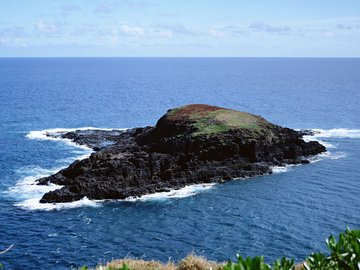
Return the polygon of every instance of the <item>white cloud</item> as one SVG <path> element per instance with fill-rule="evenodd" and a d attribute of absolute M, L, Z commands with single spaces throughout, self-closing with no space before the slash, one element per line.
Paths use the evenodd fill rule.
<path fill-rule="evenodd" d="M 252 31 L 259 32 L 266 32 L 270 34 L 278 34 L 283 35 L 290 34 L 292 30 L 289 26 L 274 26 L 266 23 L 262 21 L 258 21 L 249 25 L 249 27 Z"/>
<path fill-rule="evenodd" d="M 23 38 L 16 38 L 0 37 L 0 46 L 11 47 L 22 47 L 24 48 L 29 46 L 27 39 Z"/>
<path fill-rule="evenodd" d="M 60 6 L 61 15 L 63 16 L 67 16 L 72 13 L 78 11 L 80 11 L 81 10 L 79 6 L 71 4 L 64 4 Z"/>
<path fill-rule="evenodd" d="M 225 35 L 226 34 L 222 31 L 217 30 L 213 29 L 210 29 L 209 32 L 210 36 L 218 38 L 224 37 Z"/>
<path fill-rule="evenodd" d="M 12 27 L 7 27 L 0 29 L 0 37 L 5 38 L 3 37 L 10 38 L 24 38 L 29 36 L 29 35 L 25 29 L 25 28 L 18 26 L 10 26 Z"/>
<path fill-rule="evenodd" d="M 116 30 L 113 30 L 111 36 L 110 34 L 107 38 L 111 46 L 115 46 L 119 45 L 120 41 L 118 33 Z"/>
<path fill-rule="evenodd" d="M 53 24 L 47 23 L 42 19 L 40 19 L 35 22 L 35 27 L 38 32 L 45 34 L 55 34 L 59 32 L 59 28 L 55 25 Z"/>
<path fill-rule="evenodd" d="M 143 28 L 135 26 L 131 26 L 123 24 L 120 28 L 122 32 L 122 33 L 133 36 L 144 36 L 145 34 L 145 30 Z"/>
<path fill-rule="evenodd" d="M 173 32 L 169 30 L 163 30 L 155 29 L 151 31 L 150 35 L 153 37 L 168 38 L 172 38 L 173 36 Z"/>
<path fill-rule="evenodd" d="M 107 3 L 103 2 L 103 3 L 98 4 L 95 8 L 94 12 L 97 13 L 111 13 L 115 11 L 116 9 L 116 5 L 113 3 Z"/>
<path fill-rule="evenodd" d="M 349 30 L 360 29 L 360 24 L 352 24 L 354 25 L 346 24 L 342 24 L 340 23 L 336 25 L 336 29 L 341 30 Z"/>
<path fill-rule="evenodd" d="M 197 32 L 192 29 L 190 29 L 181 24 L 169 24 L 164 23 L 160 24 L 154 25 L 154 27 L 159 28 L 172 32 L 173 34 L 180 35 L 197 36 L 201 34 Z"/>
<path fill-rule="evenodd" d="M 323 31 L 323 36 L 328 37 L 334 37 L 334 33 L 329 31 L 325 31 L 324 33 Z"/>

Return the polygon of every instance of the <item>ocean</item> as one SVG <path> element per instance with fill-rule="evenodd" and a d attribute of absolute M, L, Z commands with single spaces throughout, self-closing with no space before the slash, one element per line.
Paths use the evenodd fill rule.
<path fill-rule="evenodd" d="M 268 263 L 285 255 L 301 262 L 311 252 L 326 250 L 325 238 L 332 234 L 336 235 L 349 227 L 355 229 L 360 226 L 360 59 L 330 58 L 0 58 L 0 251 L 14 243 L 13 249 L 0 257 L 6 269 L 72 269 L 83 265 L 94 266 L 114 258 L 131 257 L 165 261 L 172 260 L 177 261 L 192 252 L 220 262 L 235 258 L 235 254 L 246 256 L 264 255 Z M 67 141 L 46 139 L 44 133 L 81 128 L 127 128 L 153 125 L 168 109 L 190 103 L 205 103 L 257 114 L 276 124 L 296 129 L 316 129 L 320 133 L 312 138 L 320 141 L 329 148 L 326 153 L 313 158 L 309 165 L 274 168 L 274 174 L 242 180 L 235 180 L 223 184 L 190 186 L 180 190 L 122 201 L 91 201 L 84 199 L 78 202 L 65 204 L 41 204 L 37 201 L 47 191 L 55 187 L 39 187 L 33 184 L 36 179 L 49 175 L 90 154 L 90 150 Z"/>

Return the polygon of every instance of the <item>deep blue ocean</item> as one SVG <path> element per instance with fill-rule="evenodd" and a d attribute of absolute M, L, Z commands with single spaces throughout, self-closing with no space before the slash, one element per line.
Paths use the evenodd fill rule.
<path fill-rule="evenodd" d="M 125 256 L 166 261 L 170 259 L 176 261 L 192 252 L 219 261 L 234 259 L 237 253 L 245 256 L 264 255 L 268 262 L 285 255 L 301 262 L 310 252 L 326 250 L 325 238 L 345 230 L 346 226 L 360 229 L 360 59 L 235 58 L 5 58 L 0 58 L 0 251 L 14 243 L 14 247 L 0 258 L 6 269 L 70 269 L 85 265 L 94 266 L 98 263 Z M 191 103 L 203 103 L 235 109 L 261 115 L 273 123 L 297 129 L 310 128 L 319 130 L 320 134 L 314 138 L 323 142 L 328 148 L 328 152 L 313 159 L 311 164 L 285 168 L 275 168 L 275 174 L 243 180 L 237 180 L 209 187 L 191 187 L 169 194 L 161 194 L 131 201 L 92 202 L 85 200 L 73 204 L 44 205 L 37 202 L 42 194 L 52 187 L 39 188 L 33 185 L 35 179 L 53 173 L 90 152 L 66 141 L 44 139 L 44 133 L 59 128 L 65 129 L 90 127 L 103 128 L 126 128 L 154 125 L 167 109 Z"/>

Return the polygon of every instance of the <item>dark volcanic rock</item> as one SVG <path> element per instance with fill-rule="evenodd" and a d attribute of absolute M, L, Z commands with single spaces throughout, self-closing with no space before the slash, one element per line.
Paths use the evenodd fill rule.
<path fill-rule="evenodd" d="M 259 116 L 207 105 L 190 105 L 170 110 L 157 122 L 156 127 L 137 128 L 118 133 L 94 130 L 87 134 L 75 132 L 65 134 L 61 136 L 90 146 L 97 151 L 88 158 L 80 161 L 76 161 L 68 167 L 51 176 L 37 180 L 39 185 L 51 183 L 62 185 L 61 189 L 49 192 L 44 195 L 40 202 L 68 202 L 78 200 L 86 196 L 90 199 L 120 199 L 179 188 L 189 184 L 221 182 L 236 178 L 241 178 L 271 173 L 271 166 L 280 165 L 309 163 L 305 158 L 326 151 L 325 147 L 315 141 L 306 142 L 301 138 L 304 133 L 274 125 Z M 101 142 L 112 142 L 102 146 Z"/>

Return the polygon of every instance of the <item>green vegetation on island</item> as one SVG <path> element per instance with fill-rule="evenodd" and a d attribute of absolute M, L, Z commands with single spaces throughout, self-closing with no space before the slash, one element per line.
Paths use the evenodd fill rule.
<path fill-rule="evenodd" d="M 239 111 L 201 104 L 193 104 L 169 110 L 165 116 L 168 120 L 173 121 L 184 122 L 188 121 L 190 125 L 194 128 L 192 135 L 196 136 L 199 135 L 203 135 L 216 134 L 220 132 L 225 132 L 234 129 L 240 129 L 248 131 L 255 135 L 260 135 L 265 132 L 266 128 L 271 124 L 262 117 Z"/>

